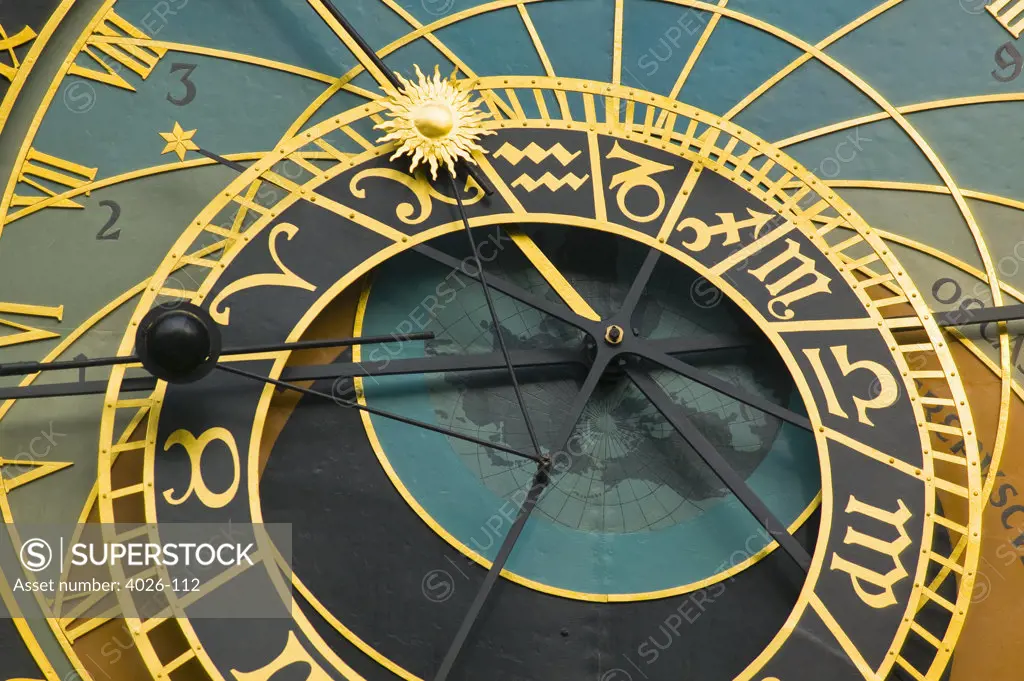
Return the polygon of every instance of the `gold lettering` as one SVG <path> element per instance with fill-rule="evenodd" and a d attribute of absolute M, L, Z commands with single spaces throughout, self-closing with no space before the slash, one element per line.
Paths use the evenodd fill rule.
<path fill-rule="evenodd" d="M 868 399 L 853 396 L 854 405 L 857 411 L 859 422 L 871 426 L 875 426 L 867 415 L 867 411 L 888 408 L 895 403 L 899 395 L 899 389 L 895 377 L 882 365 L 869 359 L 850 363 L 848 356 L 848 345 L 829 347 L 843 376 L 848 376 L 859 369 L 869 371 L 876 377 L 872 384 L 872 392 L 878 392 Z M 848 419 L 849 416 L 841 406 L 823 363 L 819 349 L 804 349 L 805 354 L 810 362 L 825 395 L 827 406 L 830 414 Z"/>
<path fill-rule="evenodd" d="M 1005 29 L 1009 31 L 1014 38 L 1019 38 L 1024 29 L 1024 0 L 1016 0 L 1011 6 L 1011 0 L 996 0 L 990 4 L 986 8 L 997 20 Z"/>
<path fill-rule="evenodd" d="M 298 232 L 298 227 L 288 223 L 281 223 L 274 227 L 269 238 L 269 251 L 274 262 L 280 270 L 280 274 L 261 274 L 247 276 L 232 283 L 223 289 L 212 302 L 210 308 L 211 317 L 219 324 L 228 325 L 230 321 L 230 307 L 225 307 L 221 309 L 225 299 L 236 293 L 250 288 L 266 286 L 276 286 L 296 288 L 308 291 L 315 291 L 316 287 L 295 274 L 281 262 L 277 249 L 277 241 L 279 236 L 283 235 L 290 241 Z"/>
<path fill-rule="evenodd" d="M 175 499 L 173 487 L 164 491 L 164 499 L 171 505 L 180 505 L 194 494 L 208 508 L 215 509 L 224 507 L 233 499 L 239 487 L 241 475 L 239 454 L 236 442 L 231 432 L 222 427 L 216 427 L 207 431 L 197 438 L 188 431 L 183 429 L 173 432 L 165 442 L 164 451 L 168 451 L 177 445 L 184 446 L 191 463 L 191 478 L 188 488 Z M 211 491 L 203 479 L 201 466 L 203 456 L 208 445 L 215 441 L 223 442 L 230 452 L 233 468 L 233 479 L 227 489 L 219 493 Z"/>
<path fill-rule="evenodd" d="M 713 236 L 726 235 L 721 245 L 731 245 L 740 242 L 740 230 L 752 228 L 754 239 L 758 238 L 762 229 L 772 219 L 772 215 L 755 211 L 748 208 L 750 219 L 741 221 L 737 221 L 733 213 L 716 213 L 721 223 L 714 226 L 710 226 L 700 219 L 691 217 L 684 220 L 677 225 L 676 230 L 681 232 L 689 229 L 694 232 L 692 240 L 680 242 L 691 251 L 703 251 L 710 245 Z"/>
<path fill-rule="evenodd" d="M 893 569 L 884 574 L 866 568 L 851 562 L 833 553 L 830 569 L 845 572 L 850 575 L 853 588 L 863 602 L 873 608 L 882 609 L 896 604 L 897 600 L 892 588 L 909 574 L 899 558 L 900 554 L 912 543 L 904 525 L 913 516 L 902 500 L 898 500 L 898 511 L 890 512 L 861 502 L 851 495 L 845 510 L 847 514 L 856 513 L 889 525 L 897 531 L 898 537 L 890 541 L 884 541 L 848 526 L 844 544 L 861 546 L 891 558 L 894 564 Z M 876 593 L 869 592 L 865 584 L 882 590 Z"/>
<path fill-rule="evenodd" d="M 794 303 L 817 293 L 828 293 L 830 289 L 830 279 L 817 271 L 815 261 L 801 253 L 799 242 L 786 238 L 787 249 L 760 267 L 747 272 L 765 284 L 769 276 L 794 261 L 798 264 L 787 273 L 782 274 L 771 283 L 766 284 L 769 294 L 773 296 L 769 304 L 769 310 L 772 315 L 781 320 L 790 320 L 796 315 L 790 307 Z M 810 281 L 801 286 L 797 286 L 801 281 L 805 281 L 809 276 Z"/>
<path fill-rule="evenodd" d="M 148 40 L 149 36 L 118 15 L 112 8 L 97 27 L 82 52 L 90 58 L 96 65 L 87 67 L 74 63 L 68 73 L 134 92 L 135 88 L 120 74 L 124 66 L 146 80 L 159 61 L 166 53 L 167 49 L 133 44 L 128 40 Z M 115 68 L 97 54 L 94 49 L 104 54 L 120 66 Z"/>
<path fill-rule="evenodd" d="M 366 198 L 366 190 L 358 186 L 362 180 L 368 177 L 381 178 L 397 182 L 412 191 L 418 205 L 406 202 L 396 204 L 396 216 L 405 224 L 416 225 L 425 221 L 432 213 L 433 206 L 432 198 L 448 205 L 457 205 L 457 200 L 443 194 L 434 188 L 423 172 L 416 172 L 414 176 L 391 168 L 372 168 L 361 171 L 351 179 L 349 188 L 354 197 L 361 199 Z M 473 195 L 462 198 L 465 206 L 476 204 L 484 198 L 484 190 L 470 176 L 465 186 L 465 191 L 474 191 Z"/>
<path fill-rule="evenodd" d="M 290 631 L 286 645 L 282 653 L 273 661 L 264 667 L 252 672 L 242 672 L 232 669 L 231 673 L 237 681 L 269 681 L 281 670 L 292 665 L 303 663 L 309 666 L 309 672 L 304 681 L 332 681 L 330 677 L 301 645 L 294 632 Z"/>
<path fill-rule="evenodd" d="M 636 168 L 615 174 L 610 181 L 608 189 L 619 188 L 616 195 L 618 207 L 623 214 L 636 222 L 645 223 L 653 221 L 659 217 L 664 210 L 666 201 L 663 188 L 653 179 L 653 175 L 672 170 L 673 166 L 663 164 L 652 161 L 626 151 L 616 142 L 606 158 L 611 159 L 623 160 L 636 164 Z M 636 215 L 627 208 L 627 198 L 631 192 L 640 187 L 646 188 L 655 192 L 658 199 L 657 207 L 651 212 L 645 215 Z"/>
<path fill-rule="evenodd" d="M 12 83 L 16 76 L 21 64 L 17 56 L 14 51 L 15 48 L 23 45 L 33 40 L 37 35 L 31 27 L 26 26 L 17 33 L 9 37 L 0 24 L 0 51 L 6 51 L 10 54 L 11 61 L 11 65 L 0 63 L 0 75 Z"/>
<path fill-rule="evenodd" d="M 35 328 L 8 320 L 0 318 L 0 325 L 18 329 L 21 333 L 0 336 L 0 347 L 5 347 L 59 337 L 60 334 Z M 50 318 L 62 321 L 64 306 L 53 307 L 7 303 L 0 302 L 0 314 L 11 314 Z"/>
<path fill-rule="evenodd" d="M 22 195 L 14 194 L 10 205 L 19 207 L 32 206 L 60 196 L 50 185 L 64 188 L 61 193 L 82 188 L 96 177 L 98 169 L 84 166 L 31 148 L 21 169 L 19 176 L 19 182 L 26 184 L 44 194 Z M 65 198 L 49 203 L 50 207 L 60 208 L 83 209 L 82 205 L 70 199 Z M 91 193 L 86 191 L 87 196 Z"/>

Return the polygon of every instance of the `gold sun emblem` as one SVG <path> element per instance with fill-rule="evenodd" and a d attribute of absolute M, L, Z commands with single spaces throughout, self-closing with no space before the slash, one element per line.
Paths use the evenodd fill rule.
<path fill-rule="evenodd" d="M 390 91 L 385 106 L 392 119 L 374 126 L 389 133 L 379 139 L 379 143 L 395 141 L 399 145 L 391 160 L 407 155 L 411 157 L 411 173 L 420 165 L 429 164 L 432 176 L 436 181 L 438 167 L 443 164 L 454 176 L 456 163 L 462 160 L 473 163 L 472 151 L 486 152 L 477 142 L 480 136 L 495 133 L 482 127 L 481 123 L 489 119 L 491 115 L 479 110 L 480 102 L 471 100 L 472 92 L 461 88 L 453 78 L 443 79 L 436 65 L 433 77 L 428 79 L 415 65 L 417 80 L 411 81 L 399 75 L 403 87 L 400 92 Z"/>

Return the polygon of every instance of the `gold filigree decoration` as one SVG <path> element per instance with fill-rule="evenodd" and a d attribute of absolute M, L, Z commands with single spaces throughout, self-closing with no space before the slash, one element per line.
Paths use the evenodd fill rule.
<path fill-rule="evenodd" d="M 463 161 L 475 163 L 471 153 L 486 151 L 476 142 L 481 136 L 495 133 L 481 127 L 481 123 L 489 119 L 491 114 L 479 110 L 480 102 L 472 100 L 472 91 L 461 88 L 454 77 L 443 79 L 437 66 L 432 77 L 426 77 L 416 65 L 416 80 L 408 80 L 398 74 L 403 86 L 401 91 L 390 90 L 385 106 L 391 119 L 376 125 L 375 129 L 388 131 L 377 143 L 395 142 L 399 145 L 391 160 L 407 155 L 411 158 L 410 174 L 421 165 L 429 165 L 432 178 L 436 180 L 439 166 L 444 165 L 454 176 L 456 163 Z"/>
<path fill-rule="evenodd" d="M 385 179 L 399 183 L 412 191 L 417 203 L 405 202 L 397 203 L 395 207 L 396 216 L 405 224 L 418 225 L 427 220 L 433 212 L 433 199 L 449 205 L 457 205 L 457 200 L 437 191 L 425 176 L 422 170 L 411 175 L 392 168 L 370 168 L 360 172 L 351 179 L 349 186 L 351 193 L 359 199 L 366 199 L 367 191 L 361 184 L 364 179 L 371 178 Z M 468 177 L 463 191 L 466 193 L 463 199 L 464 205 L 470 206 L 482 200 L 485 194 L 474 178 Z"/>

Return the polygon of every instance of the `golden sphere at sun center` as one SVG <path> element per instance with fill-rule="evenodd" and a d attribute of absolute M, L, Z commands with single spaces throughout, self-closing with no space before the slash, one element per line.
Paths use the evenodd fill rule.
<path fill-rule="evenodd" d="M 442 104 L 428 104 L 419 108 L 414 117 L 413 122 L 417 130 L 426 137 L 432 139 L 442 138 L 451 132 L 454 124 L 454 118 L 450 108 Z"/>

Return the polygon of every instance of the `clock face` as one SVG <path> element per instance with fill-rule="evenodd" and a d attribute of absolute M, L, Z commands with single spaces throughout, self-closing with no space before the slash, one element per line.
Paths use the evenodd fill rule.
<path fill-rule="evenodd" d="M 1005 648 L 1024 576 L 1014 443 L 1020 407 L 1020 212 L 1024 207 L 1016 129 L 1024 2 L 833 1 L 808 3 L 675 0 L 376 1 L 54 0 L 0 6 L 0 164 L 6 171 L 0 210 L 0 502 L 7 541 L 0 550 L 0 678 L 21 679 L 317 680 L 726 679 L 1015 679 Z M 131 587 L 72 596 L 26 592 L 24 548 L 40 526 L 61 527 L 62 547 L 76 541 L 77 523 L 99 524 L 105 539 L 161 542 L 182 525 L 276 527 L 248 567 L 197 576 L 179 564 L 137 574 L 118 563 L 98 576 Z"/>

